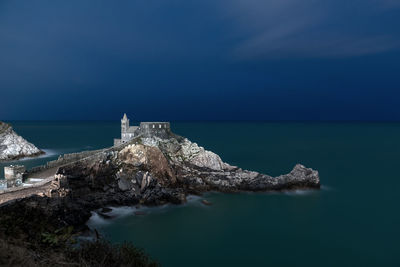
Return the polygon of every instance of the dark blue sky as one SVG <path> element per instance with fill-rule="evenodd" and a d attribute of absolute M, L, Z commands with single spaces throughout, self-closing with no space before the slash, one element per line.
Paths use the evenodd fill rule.
<path fill-rule="evenodd" d="M 135 120 L 400 120 L 400 0 L 264 0 L 164 0 L 88 1 L 76 0 L 62 1 L 0 0 L 0 120 L 61 119 L 119 119 L 124 111 Z"/>

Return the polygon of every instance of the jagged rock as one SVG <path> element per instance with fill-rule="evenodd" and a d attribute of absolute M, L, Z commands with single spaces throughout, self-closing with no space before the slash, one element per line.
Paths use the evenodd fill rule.
<path fill-rule="evenodd" d="M 60 187 L 60 194 L 67 192 L 84 202 L 86 206 L 100 206 L 127 203 L 143 203 L 149 205 L 158 205 L 166 203 L 181 203 L 186 201 L 186 194 L 199 194 L 210 190 L 226 192 L 251 191 L 290 190 L 301 188 L 310 189 L 320 187 L 319 175 L 317 171 L 305 167 L 299 164 L 288 174 L 274 177 L 252 171 L 243 170 L 237 167 L 224 163 L 218 155 L 201 147 L 185 138 L 175 137 L 168 139 L 162 139 L 158 137 L 147 137 L 139 139 L 124 147 L 116 148 L 115 152 L 100 153 L 93 160 L 87 159 L 60 168 L 59 173 L 66 177 L 69 182 L 64 182 L 64 187 Z"/>
<path fill-rule="evenodd" d="M 32 144 L 27 141 L 23 138 L 15 133 L 11 126 L 5 123 L 0 122 L 0 161 L 16 160 L 25 157 L 32 157 L 44 154 L 44 152 L 39 149 Z"/>
<path fill-rule="evenodd" d="M 127 146 L 118 153 L 118 159 L 126 165 L 131 165 L 131 167 L 141 167 L 141 169 L 151 171 L 152 175 L 160 180 L 166 184 L 170 183 L 173 184 L 176 182 L 176 177 L 170 166 L 169 162 L 161 151 L 158 147 L 148 146 L 143 145 L 139 144 L 133 144 Z M 142 183 L 142 181 L 139 182 Z"/>
<path fill-rule="evenodd" d="M 126 147 L 121 151 L 119 153 L 119 157 L 124 163 L 133 165 L 133 166 L 137 167 L 142 165 L 146 163 L 147 159 L 147 152 L 145 146 L 141 145 L 139 145 L 133 144 L 135 145 L 130 145 Z"/>
<path fill-rule="evenodd" d="M 118 182 L 118 186 L 121 191 L 125 191 L 130 190 L 133 186 L 133 184 L 129 181 L 123 178 L 120 178 Z"/>
<path fill-rule="evenodd" d="M 145 189 L 149 186 L 153 179 L 151 175 L 147 172 L 143 175 L 141 182 L 141 187 L 139 188 L 143 191 Z"/>

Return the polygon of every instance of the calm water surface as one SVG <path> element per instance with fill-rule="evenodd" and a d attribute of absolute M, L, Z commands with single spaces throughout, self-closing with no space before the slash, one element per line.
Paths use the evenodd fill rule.
<path fill-rule="evenodd" d="M 210 193 L 202 196 L 211 202 L 213 206 L 203 206 L 197 198 L 192 198 L 186 205 L 151 208 L 146 216 L 134 216 L 131 208 L 121 208 L 115 211 L 122 216 L 108 222 L 93 216 L 88 225 L 96 228 L 113 242 L 131 241 L 143 248 L 165 266 L 400 266 L 400 216 L 398 212 L 400 180 L 399 168 L 400 150 L 400 124 L 367 123 L 173 123 L 172 128 L 176 132 L 219 154 L 225 161 L 243 168 L 275 175 L 289 172 L 298 161 L 321 172 L 322 191 L 283 193 L 258 193 L 228 194 Z M 119 135 L 119 122 L 13 122 L 16 131 L 38 146 L 50 152 L 50 156 L 22 162 L 29 167 L 43 163 L 63 153 L 99 148 L 111 145 L 113 138 Z"/>

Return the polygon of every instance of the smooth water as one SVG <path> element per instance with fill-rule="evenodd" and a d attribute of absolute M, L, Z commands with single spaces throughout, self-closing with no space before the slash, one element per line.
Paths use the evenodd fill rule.
<path fill-rule="evenodd" d="M 275 175 L 289 172 L 295 164 L 299 162 L 320 172 L 322 191 L 302 191 L 290 193 L 254 193 L 232 194 L 209 193 L 202 197 L 213 203 L 211 207 L 202 205 L 199 198 L 193 197 L 186 205 L 151 208 L 146 216 L 135 216 L 132 208 L 119 208 L 114 212 L 122 215 L 115 220 L 105 221 L 95 216 L 89 221 L 89 225 L 97 229 L 113 242 L 128 240 L 143 248 L 164 266 L 400 266 L 400 216 L 398 211 L 400 180 L 399 168 L 400 150 L 400 123 L 390 123 L 219 123 L 173 123 L 172 128 L 176 132 L 219 154 L 225 161 L 243 168 Z M 55 155 L 51 157 L 24 161 L 28 166 L 56 157 L 60 153 L 100 148 L 112 144 L 112 139 L 119 135 L 119 124 L 107 122 L 78 123 L 74 122 L 16 122 L 13 127 L 22 135 L 40 147 L 54 151 Z"/>

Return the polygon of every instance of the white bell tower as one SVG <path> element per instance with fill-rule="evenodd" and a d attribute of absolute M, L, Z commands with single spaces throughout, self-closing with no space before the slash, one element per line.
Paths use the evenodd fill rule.
<path fill-rule="evenodd" d="M 125 113 L 124 114 L 124 115 L 122 119 L 121 120 L 121 139 L 125 139 L 125 134 L 128 130 L 130 126 L 129 127 L 130 122 L 129 124 L 129 119 L 127 117 Z"/>

